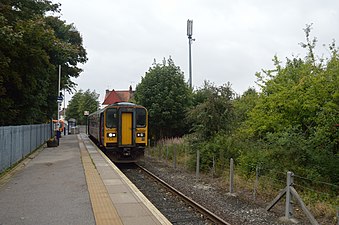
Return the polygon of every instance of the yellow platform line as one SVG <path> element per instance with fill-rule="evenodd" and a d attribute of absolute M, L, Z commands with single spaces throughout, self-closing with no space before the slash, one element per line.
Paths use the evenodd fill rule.
<path fill-rule="evenodd" d="M 114 224 L 118 225 L 123 224 L 111 200 L 107 190 L 98 172 L 95 167 L 85 146 L 79 135 L 78 136 L 79 144 L 81 156 L 86 178 L 89 193 L 93 211 L 96 223 L 96 225 L 109 225 Z"/>
<path fill-rule="evenodd" d="M 122 179 L 131 189 L 133 192 L 149 210 L 154 217 L 162 224 L 167 225 L 171 225 L 172 223 L 155 207 L 140 191 L 114 164 L 102 151 L 98 151 L 106 161 L 115 171 Z"/>

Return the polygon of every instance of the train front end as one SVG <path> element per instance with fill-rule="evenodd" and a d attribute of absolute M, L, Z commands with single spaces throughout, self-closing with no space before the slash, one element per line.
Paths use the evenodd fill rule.
<path fill-rule="evenodd" d="M 146 108 L 139 105 L 123 102 L 125 103 L 118 103 L 108 106 L 104 112 L 104 120 L 102 132 L 103 134 L 103 145 L 107 153 L 114 162 L 135 162 L 144 156 L 144 150 L 147 145 L 148 135 L 148 114 Z"/>

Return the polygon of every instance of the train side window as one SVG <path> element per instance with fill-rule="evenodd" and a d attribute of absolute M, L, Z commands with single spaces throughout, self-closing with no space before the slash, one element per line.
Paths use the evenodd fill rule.
<path fill-rule="evenodd" d="M 146 110 L 142 108 L 137 108 L 136 111 L 136 126 L 139 127 L 145 127 L 146 125 Z"/>
<path fill-rule="evenodd" d="M 117 126 L 117 110 L 114 108 L 109 108 L 111 109 L 107 109 L 106 114 L 106 127 L 109 128 L 116 128 Z"/>

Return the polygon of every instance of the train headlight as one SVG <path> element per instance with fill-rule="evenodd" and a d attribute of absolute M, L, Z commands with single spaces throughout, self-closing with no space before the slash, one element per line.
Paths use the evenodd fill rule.
<path fill-rule="evenodd" d="M 137 137 L 145 137 L 145 133 L 137 133 Z"/>
<path fill-rule="evenodd" d="M 112 137 L 116 137 L 116 133 L 107 133 L 107 137 L 112 138 Z"/>

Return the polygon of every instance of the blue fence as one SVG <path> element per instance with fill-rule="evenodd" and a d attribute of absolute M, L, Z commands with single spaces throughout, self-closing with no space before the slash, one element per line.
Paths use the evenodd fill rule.
<path fill-rule="evenodd" d="M 38 124 L 36 125 L 8 126 L 0 127 L 0 173 L 4 171 L 22 159 L 30 153 L 36 149 L 48 140 L 51 136 L 51 124 Z"/>

